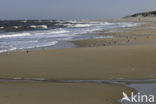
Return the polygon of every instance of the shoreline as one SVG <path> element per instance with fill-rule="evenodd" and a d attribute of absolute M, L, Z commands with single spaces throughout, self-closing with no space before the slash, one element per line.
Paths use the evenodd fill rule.
<path fill-rule="evenodd" d="M 77 104 L 79 103 L 84 104 L 89 103 L 93 104 L 97 103 L 118 104 L 117 100 L 122 99 L 122 92 L 125 91 L 129 93 L 135 89 L 133 88 L 128 88 L 131 86 L 124 86 L 120 84 L 134 84 L 151 83 L 155 83 L 155 80 L 149 80 L 152 79 L 156 79 L 156 67 L 155 63 L 156 61 L 155 57 L 156 47 L 156 31 L 155 29 L 156 25 L 152 23 L 149 24 L 145 24 L 139 27 L 125 28 L 121 28 L 114 31 L 118 32 L 110 33 L 102 33 L 99 35 L 110 35 L 117 36 L 112 38 L 98 39 L 81 40 L 72 42 L 79 47 L 78 48 L 62 49 L 50 50 L 52 49 L 41 50 L 25 51 L 5 53 L 0 54 L 0 75 L 3 81 L 0 81 L 0 89 L 2 92 L 0 96 L 1 103 L 10 104 L 9 101 L 17 104 L 36 103 L 41 104 L 45 102 L 69 104 Z M 42 83 L 45 81 L 47 83 Z M 52 81 L 53 83 L 48 82 Z M 148 28 L 151 26 L 152 28 Z M 23 82 L 26 81 L 27 83 Z"/>
<path fill-rule="evenodd" d="M 109 95 L 102 94 L 102 97 L 104 97 L 105 100 L 102 101 L 100 101 L 104 103 L 104 102 L 108 104 L 111 104 L 114 103 L 114 104 L 119 104 L 119 103 L 122 103 L 122 104 L 132 104 L 128 102 L 127 101 L 121 102 L 121 98 L 123 97 L 121 95 L 122 95 L 122 92 L 125 92 L 128 96 L 130 96 L 130 94 L 133 92 L 134 94 L 141 93 L 141 94 L 146 94 L 148 96 L 148 95 L 151 95 L 151 94 L 155 96 L 156 95 L 156 92 L 153 91 L 155 90 L 155 86 L 156 86 L 156 79 L 155 80 L 144 80 L 144 81 L 141 81 L 141 80 L 124 80 L 123 82 L 122 80 L 110 81 L 110 80 L 57 80 L 57 81 L 43 80 L 43 79 L 19 79 L 19 78 L 16 78 L 16 79 L 2 79 L 0 80 L 0 85 L 3 86 L 5 85 L 6 88 L 4 88 L 9 90 L 7 86 L 13 86 L 13 89 L 15 89 L 16 87 L 14 87 L 14 86 L 18 85 L 18 87 L 24 84 L 24 85 L 27 85 L 27 87 L 24 87 L 26 90 L 28 86 L 32 89 L 32 84 L 33 86 L 40 85 L 38 87 L 44 84 L 45 87 L 55 87 L 55 91 L 57 90 L 57 93 L 58 93 L 58 90 L 57 89 L 61 90 L 59 88 L 59 86 L 55 86 L 55 85 L 61 85 L 62 88 L 64 88 L 65 86 L 73 86 L 69 88 L 74 88 L 75 89 L 75 85 L 78 87 L 79 86 L 79 88 L 76 88 L 76 92 L 78 89 L 80 89 L 79 91 L 82 91 L 83 89 L 80 89 L 80 87 L 85 87 L 86 85 L 91 85 L 89 86 L 89 90 L 91 88 L 91 86 L 93 87 L 94 86 L 96 85 L 96 87 L 93 89 L 97 91 L 97 89 L 95 89 L 96 88 L 98 87 L 98 90 L 99 90 L 99 88 L 102 88 L 103 90 L 107 90 L 109 92 L 109 89 L 112 89 L 113 86 L 115 89 L 118 89 L 118 93 L 115 93 L 113 92 L 115 95 L 113 95 L 114 97 L 109 97 Z M 29 98 L 33 94 L 29 95 L 29 97 L 27 95 L 18 96 L 15 92 L 14 96 L 18 96 L 18 97 L 14 97 L 14 99 L 11 99 L 10 101 L 16 102 L 16 103 L 19 103 L 20 100 L 15 100 L 15 99 L 20 97 L 20 99 L 23 99 L 22 101 L 24 102 L 28 102 L 31 103 L 32 102 L 37 102 L 33 99 L 33 101 L 30 101 L 30 98 Z M 97 96 L 101 97 L 101 94 L 98 92 L 98 95 L 94 95 L 94 98 L 92 98 L 93 101 L 98 102 L 99 101 L 99 97 L 97 101 Z M 85 104 L 87 102 L 88 103 L 88 101 L 86 101 L 86 98 L 81 98 L 80 96 L 79 101 L 81 102 L 81 104 Z M 55 98 L 57 98 L 56 95 L 53 96 L 53 100 L 50 100 L 52 98 L 48 99 L 49 100 L 49 102 L 54 102 L 58 103 L 58 101 L 55 100 Z M 74 89 L 74 96 L 79 96 L 79 94 L 82 94 L 82 92 L 80 92 L 78 95 L 77 93 L 76 94 Z M 73 100 L 70 99 L 67 100 L 67 97 L 65 102 L 68 103 L 71 101 L 73 102 Z M 23 93 L 23 92 L 26 93 L 25 91 L 16 90 L 17 92 Z M 3 102 L 3 99 L 2 98 L 6 96 L 2 96 L 0 95 L 0 99 L 2 99 L 2 101 L 0 101 L 0 102 Z M 47 96 L 48 97 L 47 92 L 46 95 L 45 95 L 42 93 L 42 96 L 46 97 Z M 71 92 L 68 92 L 69 94 L 66 94 L 66 96 L 70 96 Z M 77 104 L 77 100 L 76 100 L 77 98 L 74 101 L 74 103 L 76 103 Z M 8 95 L 6 99 L 12 96 Z M 43 99 L 41 99 L 37 101 L 41 101 L 42 103 Z M 86 94 L 85 92 L 87 91 L 83 91 L 83 94 Z M 23 98 L 26 98 L 27 99 L 27 101 L 24 100 Z M 112 90 L 110 91 L 112 95 Z M 2 89 L 2 87 L 0 87 L 0 89 Z M 30 92 L 26 92 L 30 94 Z M 35 89 L 33 89 L 33 92 Z M 62 92 L 59 92 L 59 94 Z M 87 96 L 90 96 L 87 94 Z M 61 95 L 58 96 L 61 97 Z M 115 99 L 118 99 L 118 100 L 115 100 Z M 68 90 L 69 91 L 72 89 Z M 29 85 L 31 83 L 31 85 Z M 107 86 L 109 86 L 108 88 Z M 38 88 L 36 88 L 37 90 Z M 40 104 L 40 102 L 38 102 Z M 93 104 L 90 102 L 91 104 Z M 52 85 L 52 86 L 49 86 Z M 102 87 L 99 87 L 102 86 Z M 5 103 L 8 104 L 8 103 Z M 99 95 L 100 94 L 100 96 Z"/>

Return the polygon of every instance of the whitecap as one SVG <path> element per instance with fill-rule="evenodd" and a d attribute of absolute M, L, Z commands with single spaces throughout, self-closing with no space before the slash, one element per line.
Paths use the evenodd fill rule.
<path fill-rule="evenodd" d="M 27 23 L 27 20 L 24 20 L 20 22 Z"/>
<path fill-rule="evenodd" d="M 137 23 L 116 23 L 121 27 L 125 28 L 128 27 L 132 27 L 140 25 Z"/>
<path fill-rule="evenodd" d="M 34 25 L 32 25 L 28 27 L 36 29 L 38 27 Z"/>
<path fill-rule="evenodd" d="M 57 41 L 52 41 L 54 42 L 43 43 L 45 44 L 35 45 L 30 47 L 18 48 L 21 49 L 31 49 L 35 48 L 46 47 L 55 45 L 59 42 Z"/>
<path fill-rule="evenodd" d="M 109 25 L 113 23 L 105 22 L 100 24 Z"/>
<path fill-rule="evenodd" d="M 47 31 L 40 31 L 35 33 L 40 34 L 59 34 L 67 33 L 71 32 L 63 29 L 56 29 L 54 30 L 55 29 Z"/>
<path fill-rule="evenodd" d="M 34 25 L 32 25 L 28 27 L 35 29 L 37 28 L 48 29 L 48 26 L 46 25 L 36 25 L 38 26 Z"/>
<path fill-rule="evenodd" d="M 69 31 L 61 29 L 59 30 L 57 30 L 49 31 L 48 34 L 50 33 L 51 34 L 59 34 L 64 33 L 68 33 Z"/>
<path fill-rule="evenodd" d="M 5 28 L 1 26 L 0 29 L 4 29 Z"/>
<path fill-rule="evenodd" d="M 93 26 L 90 24 L 73 24 L 75 25 L 72 24 L 67 27 L 70 27 L 81 28 Z"/>
<path fill-rule="evenodd" d="M 14 29 L 16 29 L 20 28 L 20 26 L 13 26 Z"/>
<path fill-rule="evenodd" d="M 0 50 L 0 53 L 8 52 L 9 51 L 13 51 L 17 49 L 14 47 L 13 47 L 9 49 L 4 49 Z"/>
<path fill-rule="evenodd" d="M 11 34 L 5 35 L 0 35 L 0 39 L 3 38 L 10 38 L 19 37 L 30 36 L 32 34 L 28 33 L 15 33 Z"/>
<path fill-rule="evenodd" d="M 39 25 L 36 27 L 46 29 L 49 27 L 46 25 Z"/>

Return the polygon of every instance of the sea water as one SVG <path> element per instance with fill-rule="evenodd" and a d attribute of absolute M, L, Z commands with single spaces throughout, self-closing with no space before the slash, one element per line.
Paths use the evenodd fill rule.
<path fill-rule="evenodd" d="M 90 33 L 95 33 L 100 30 L 105 30 L 115 28 L 121 28 L 137 26 L 137 23 L 131 23 L 133 22 L 125 23 L 118 23 L 98 21 L 90 21 L 80 20 L 76 21 L 70 20 L 66 21 L 62 20 L 26 20 L 2 21 L 1 19 L 0 24 L 0 53 L 11 51 L 14 51 L 26 49 L 42 48 L 46 47 L 55 48 L 71 48 L 75 46 L 71 43 L 68 41 L 79 40 L 87 39 L 102 38 L 110 38 L 113 36 L 103 36 L 92 34 Z"/>

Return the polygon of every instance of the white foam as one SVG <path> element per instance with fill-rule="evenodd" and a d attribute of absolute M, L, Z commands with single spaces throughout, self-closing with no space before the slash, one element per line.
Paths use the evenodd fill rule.
<path fill-rule="evenodd" d="M 48 26 L 46 25 L 36 25 L 38 26 L 34 25 L 32 25 L 28 27 L 36 29 L 37 28 L 48 29 Z"/>
<path fill-rule="evenodd" d="M 48 30 L 44 31 L 33 32 L 33 34 L 40 35 L 46 35 L 59 34 L 69 33 L 69 31 L 61 29 L 54 29 L 56 30 L 53 29 L 51 30 L 50 30 L 46 31 Z"/>
<path fill-rule="evenodd" d="M 79 39 L 98 38 L 111 38 L 111 36 L 101 37 L 97 36 L 97 37 L 88 36 L 88 35 L 85 36 L 82 34 L 91 33 L 99 30 L 117 28 L 126 27 L 130 27 L 137 26 L 137 23 L 125 23 L 121 22 L 119 23 L 101 22 L 99 21 L 95 22 L 87 21 L 81 22 L 83 21 L 77 22 L 78 21 L 73 21 L 73 23 L 65 24 L 69 27 L 76 27 L 74 28 L 60 28 L 48 30 L 42 30 L 40 29 L 42 28 L 46 29 L 49 27 L 45 25 L 32 25 L 29 27 L 34 28 L 38 28 L 41 30 L 36 31 L 30 31 L 21 33 L 17 32 L 11 32 L 4 34 L 5 33 L 0 34 L 0 38 L 2 41 L 0 42 L 1 46 L 5 46 L 1 48 L 0 47 L 0 52 L 6 52 L 11 50 L 10 46 L 13 47 L 17 47 L 14 49 L 12 48 L 12 50 L 17 50 L 22 49 L 28 49 L 51 46 L 55 45 L 57 45 L 53 47 L 56 47 L 63 44 L 56 44 L 59 42 L 72 40 Z M 2 38 L 6 38 L 6 40 L 4 39 Z"/>
<path fill-rule="evenodd" d="M 46 47 L 55 45 L 59 42 L 57 41 L 52 41 L 54 42 L 50 42 L 39 45 L 35 45 L 31 47 L 27 47 L 21 48 L 19 49 L 30 49 L 35 48 Z"/>
<path fill-rule="evenodd" d="M 73 33 L 72 35 L 66 34 L 58 34 L 54 35 L 50 35 L 46 37 L 51 38 L 60 38 L 69 37 L 76 36 L 76 34 L 74 35 Z"/>
<path fill-rule="evenodd" d="M 50 33 L 51 34 L 59 34 L 64 33 L 68 33 L 70 31 L 59 29 L 61 30 L 57 30 L 49 31 L 48 34 Z"/>
<path fill-rule="evenodd" d="M 5 28 L 1 26 L 0 29 L 4 29 Z"/>
<path fill-rule="evenodd" d="M 28 27 L 36 29 L 38 27 L 34 25 L 32 25 Z"/>
<path fill-rule="evenodd" d="M 13 47 L 9 49 L 4 49 L 0 50 L 0 53 L 8 52 L 9 51 L 13 51 L 17 49 L 14 47 Z"/>
<path fill-rule="evenodd" d="M 96 37 L 96 39 L 107 38 L 113 38 L 113 36 L 100 36 Z"/>
<path fill-rule="evenodd" d="M 59 42 L 57 41 L 52 41 L 54 42 L 47 43 L 41 46 L 42 47 L 50 46 L 55 45 Z M 40 47 L 40 46 L 39 45 L 39 47 Z"/>
<path fill-rule="evenodd" d="M 106 22 L 100 24 L 109 25 L 112 23 Z"/>
<path fill-rule="evenodd" d="M 14 29 L 17 29 L 21 26 L 13 26 Z"/>
<path fill-rule="evenodd" d="M 39 25 L 36 27 L 46 29 L 48 28 L 47 25 Z"/>
<path fill-rule="evenodd" d="M 32 34 L 28 33 L 13 33 L 15 34 L 4 35 L 0 35 L 0 39 L 3 38 L 10 38 L 19 37 L 30 36 Z"/>
<path fill-rule="evenodd" d="M 117 23 L 118 25 L 124 28 L 128 27 L 132 27 L 140 25 L 137 23 Z"/>
<path fill-rule="evenodd" d="M 27 23 L 27 20 L 24 20 L 20 22 Z"/>
<path fill-rule="evenodd" d="M 68 27 L 73 27 L 78 28 L 89 27 L 93 25 L 90 24 L 77 24 L 73 25 L 69 25 Z"/>
<path fill-rule="evenodd" d="M 66 21 L 74 24 L 77 23 L 81 23 L 81 21 L 72 20 L 68 20 L 70 21 Z"/>

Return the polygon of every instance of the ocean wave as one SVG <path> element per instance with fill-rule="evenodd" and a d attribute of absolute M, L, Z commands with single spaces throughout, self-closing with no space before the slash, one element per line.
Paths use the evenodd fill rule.
<path fill-rule="evenodd" d="M 46 25 L 38 25 L 38 28 L 47 29 L 48 29 L 48 26 Z"/>
<path fill-rule="evenodd" d="M 31 27 L 29 28 L 38 29 L 48 29 L 48 26 L 46 25 L 32 25 L 28 27 Z"/>
<path fill-rule="evenodd" d="M 46 32 L 49 34 L 60 34 L 65 33 L 69 33 L 69 31 L 62 29 L 55 29 L 57 30 L 53 30 Z"/>
<path fill-rule="evenodd" d="M 1 49 L 0 52 L 1 53 L 12 51 L 16 50 L 18 48 L 13 47 L 12 48 L 6 49 Z"/>
<path fill-rule="evenodd" d="M 15 33 L 11 34 L 5 35 L 0 35 L 0 39 L 3 38 L 12 38 L 19 37 L 30 36 L 32 34 L 28 33 Z"/>
<path fill-rule="evenodd" d="M 50 35 L 46 37 L 48 38 L 58 38 L 71 37 L 76 36 L 76 34 L 61 34 L 57 35 Z"/>
<path fill-rule="evenodd" d="M 105 22 L 103 23 L 99 23 L 102 25 L 112 25 L 114 23 Z"/>
<path fill-rule="evenodd" d="M 69 41 L 67 40 L 72 40 L 73 39 L 72 36 L 71 37 L 67 37 L 58 39 L 56 39 L 60 41 L 64 40 Z"/>
<path fill-rule="evenodd" d="M 86 28 L 94 26 L 99 26 L 112 25 L 112 23 L 106 22 L 92 22 L 84 23 L 80 23 L 72 22 L 74 23 L 66 24 L 64 25 L 70 28 Z"/>
<path fill-rule="evenodd" d="M 117 23 L 118 25 L 124 28 L 128 27 L 132 27 L 140 25 L 137 23 Z"/>
<path fill-rule="evenodd" d="M 77 24 L 70 27 L 82 28 L 85 27 L 89 27 L 93 25 L 91 24 Z"/>
<path fill-rule="evenodd" d="M 93 21 L 48 21 L 33 21 L 27 20 L 29 21 L 24 21 L 27 23 L 21 23 L 22 21 L 19 22 L 22 24 L 18 24 L 17 21 L 14 23 L 6 22 L 8 23 L 10 27 L 9 27 L 4 24 L 0 22 L 0 27 L 2 27 L 5 29 L 0 29 L 0 45 L 5 47 L 0 48 L 0 52 L 6 52 L 10 50 L 30 49 L 34 48 L 38 48 L 43 47 L 52 46 L 52 48 L 63 47 L 69 42 L 66 41 L 77 40 L 85 39 L 100 38 L 112 38 L 110 37 L 98 37 L 97 35 L 91 34 L 87 34 L 90 33 L 96 32 L 100 30 L 104 30 L 116 28 L 121 28 L 137 26 L 139 24 L 135 23 L 124 23 L 120 22 L 120 23 L 115 22 L 113 23 L 109 22 Z M 13 32 L 8 31 L 11 29 L 15 30 L 17 30 Z M 9 48 L 11 47 L 16 47 L 14 48 Z M 17 29 L 13 29 L 13 27 L 15 28 Z M 17 23 L 16 25 L 14 24 Z M 58 24 L 57 26 L 55 25 Z M 22 26 L 24 27 L 19 27 Z"/>
<path fill-rule="evenodd" d="M 32 25 L 28 27 L 36 29 L 38 27 L 34 25 Z"/>
<path fill-rule="evenodd" d="M 109 25 L 113 23 L 108 22 L 102 22 L 96 21 L 92 21 L 88 23 L 90 23 L 90 24 L 103 25 Z"/>
<path fill-rule="evenodd" d="M 27 20 L 24 20 L 20 22 L 27 23 Z"/>
<path fill-rule="evenodd" d="M 73 24 L 82 23 L 82 21 L 72 20 L 67 20 L 69 21 L 65 21 Z"/>
<path fill-rule="evenodd" d="M 35 48 L 46 47 L 55 45 L 59 42 L 57 41 L 52 41 L 54 42 L 49 42 L 47 43 L 36 45 L 29 47 L 19 48 L 22 49 L 31 49 Z"/>
<path fill-rule="evenodd" d="M 47 37 L 49 36 L 53 36 L 57 35 L 56 36 L 60 35 L 71 32 L 63 29 L 56 29 L 54 30 L 53 28 L 52 30 L 42 31 L 38 31 L 30 33 L 37 36 L 38 34 L 38 36 L 42 36 L 46 37 L 47 35 Z"/>
<path fill-rule="evenodd" d="M 64 24 L 65 27 L 72 28 L 79 28 L 90 27 L 92 25 L 88 24 L 73 24 L 69 23 L 71 24 Z"/>
<path fill-rule="evenodd" d="M 22 26 L 15 26 L 11 27 L 14 29 L 18 29 Z"/>
<path fill-rule="evenodd" d="M 0 29 L 4 29 L 5 28 L 1 26 Z"/>

